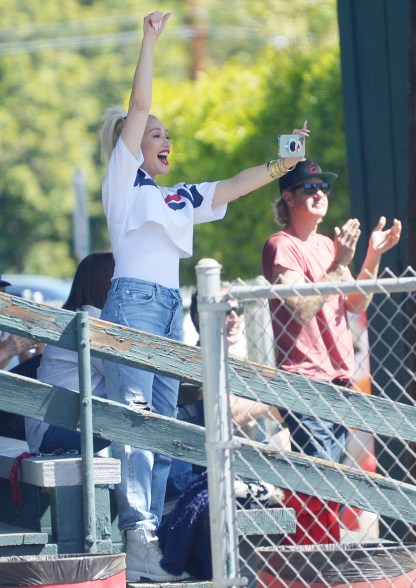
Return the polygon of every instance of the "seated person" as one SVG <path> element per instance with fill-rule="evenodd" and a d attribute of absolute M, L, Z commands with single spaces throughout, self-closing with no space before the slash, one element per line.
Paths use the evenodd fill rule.
<path fill-rule="evenodd" d="M 0 411 L 0 436 L 26 441 L 25 421 L 25 417 L 19 414 L 12 413 L 5 411 Z M 42 354 L 38 353 L 9 370 L 9 372 L 30 378 L 35 379 L 37 378 L 37 370 L 39 366 Z"/>
<path fill-rule="evenodd" d="M 86 311 L 91 317 L 99 318 L 102 309 L 109 289 L 114 269 L 114 261 L 112 253 L 92 253 L 84 258 L 80 263 L 76 271 L 70 293 L 67 300 L 63 306 L 64 309 L 74 311 Z M 45 348 L 37 372 L 37 376 L 40 381 L 79 392 L 79 386 L 78 353 L 49 344 Z M 30 452 L 51 453 L 58 450 L 70 451 L 74 450 L 81 451 L 81 437 L 79 432 L 68 429 L 31 418 L 25 418 L 26 437 Z M 106 392 L 103 363 L 101 359 L 91 357 L 91 372 L 92 394 L 105 398 Z M 109 445 L 110 441 L 94 436 L 94 452 L 99 451 Z"/>
<path fill-rule="evenodd" d="M 0 369 L 23 375 L 27 377 L 36 378 L 36 370 L 39 364 L 40 358 L 40 354 L 43 348 L 43 344 L 32 339 L 4 332 L 0 333 Z M 0 435 L 6 437 L 21 440 L 26 440 L 24 417 L 20 415 L 0 410 Z M 0 277 L 0 292 L 4 292 L 6 287 L 11 284 Z"/>
<path fill-rule="evenodd" d="M 263 416 L 283 421 L 277 408 L 257 401 L 230 395 L 231 413 L 235 433 L 244 436 L 250 436 L 250 426 L 252 422 Z M 164 514 L 169 513 L 178 498 L 205 468 L 194 466 L 189 462 L 173 459 L 167 483 Z M 179 391 L 177 419 L 204 427 L 204 419 L 202 393 L 202 387 L 182 382 Z M 242 321 L 243 307 L 236 299 L 228 298 L 227 303 L 230 308 L 226 313 L 226 324 L 228 351 L 232 353 L 242 334 Z M 191 298 L 190 313 L 192 323 L 199 334 L 199 318 L 197 304 L 197 292 L 194 291 Z M 226 296 L 230 285 L 222 282 L 222 294 Z M 200 340 L 196 343 L 199 347 Z"/>
<path fill-rule="evenodd" d="M 0 332 L 0 369 L 9 370 L 37 353 L 42 346 L 42 344 L 29 338 L 8 333 L 3 331 L 4 332 Z M 0 292 L 5 292 L 6 287 L 11 285 L 10 283 L 2 279 L 0 274 Z"/>

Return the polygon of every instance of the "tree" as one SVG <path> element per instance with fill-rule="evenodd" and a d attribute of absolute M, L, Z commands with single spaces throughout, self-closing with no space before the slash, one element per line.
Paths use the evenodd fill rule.
<path fill-rule="evenodd" d="M 99 159 L 98 130 L 102 112 L 111 103 L 127 104 L 138 49 L 143 15 L 155 8 L 152 2 L 101 0 L 41 0 L 3 0 L 0 6 L 3 41 L 0 45 L 0 116 L 2 131 L 0 158 L 0 196 L 3 214 L 0 219 L 0 270 L 10 272 L 47 273 L 61 278 L 72 275 L 76 262 L 72 249 L 73 172 L 80 169 L 86 176 L 90 202 L 92 249 L 109 249 L 108 233 L 101 203 L 101 182 L 104 172 Z M 224 20 L 224 5 L 218 0 L 199 0 L 206 29 L 207 69 L 192 82 L 188 80 L 190 39 L 184 24 L 199 3 L 159 0 L 158 9 L 174 9 L 170 24 L 157 50 L 154 110 L 168 125 L 174 140 L 173 171 L 166 180 L 171 184 L 177 179 L 213 179 L 226 177 L 251 164 L 262 163 L 275 156 L 277 135 L 309 118 L 313 132 L 307 151 L 345 178 L 336 19 L 334 1 L 325 0 L 314 6 L 306 0 L 285 1 L 255 0 L 249 4 L 239 0 L 230 0 Z M 261 243 L 274 228 L 270 204 L 276 196 L 276 184 L 232 205 L 224 221 L 196 228 L 195 257 L 183 263 L 183 283 L 194 283 L 194 261 L 204 255 L 218 258 L 229 277 L 249 277 L 258 273 Z M 339 203 L 331 207 L 333 217 L 343 217 L 347 195 L 345 180 L 339 181 Z M 324 23 L 326 35 L 318 35 L 318 23 Z M 314 46 L 313 60 L 307 53 Z"/>
<path fill-rule="evenodd" d="M 313 132 L 307 143 L 307 155 L 319 161 L 321 165 L 339 174 L 328 216 L 323 227 L 324 232 L 332 234 L 334 225 L 344 221 L 348 215 L 347 177 L 344 139 L 338 49 L 311 55 L 298 50 L 281 50 L 268 48 L 261 57 L 258 64 L 249 69 L 233 60 L 220 68 L 211 68 L 194 83 L 183 83 L 181 95 L 169 83 L 159 81 L 155 88 L 154 110 L 168 126 L 173 141 L 172 172 L 163 180 L 170 185 L 185 178 L 191 181 L 213 180 L 229 177 L 245 167 L 265 162 L 277 156 L 277 137 L 279 133 L 287 133 L 307 119 Z M 225 219 L 220 222 L 197 226 L 195 233 L 194 257 L 182 263 L 182 283 L 194 283 L 194 260 L 204 256 L 213 257 L 222 264 L 225 276 L 230 279 L 252 277 L 261 273 L 261 250 L 267 236 L 277 229 L 273 219 L 272 203 L 278 196 L 278 182 L 274 183 L 230 205 Z"/>

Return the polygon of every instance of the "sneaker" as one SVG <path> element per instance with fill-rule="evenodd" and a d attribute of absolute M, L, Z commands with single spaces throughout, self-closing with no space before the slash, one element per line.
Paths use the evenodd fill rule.
<path fill-rule="evenodd" d="M 151 530 L 140 528 L 135 529 L 129 529 L 125 531 L 126 549 L 126 580 L 130 582 L 138 582 L 142 577 L 159 582 L 169 582 L 182 580 L 191 577 L 185 572 L 179 576 L 173 575 L 161 568 L 160 563 L 162 555 L 157 538 Z"/>

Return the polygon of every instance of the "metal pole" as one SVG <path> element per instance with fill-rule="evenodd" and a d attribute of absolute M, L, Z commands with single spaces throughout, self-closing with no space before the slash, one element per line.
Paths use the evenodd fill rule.
<path fill-rule="evenodd" d="M 249 287 L 245 286 L 234 286 L 229 290 L 230 295 L 239 300 L 250 300 L 260 298 L 266 298 L 270 299 L 275 298 L 282 299 L 296 294 L 305 296 L 318 294 L 323 295 L 356 293 L 372 293 L 376 294 L 380 293 L 385 295 L 393 293 L 406 292 L 411 292 L 415 291 L 416 285 L 416 277 L 402 278 L 386 278 L 362 280 L 354 280 L 342 282 L 319 282 L 295 285 L 297 286 L 285 284 Z"/>
<path fill-rule="evenodd" d="M 91 370 L 91 364 L 89 334 L 89 317 L 87 312 L 76 312 L 79 374 L 80 408 L 81 441 L 83 506 L 84 522 L 84 548 L 87 553 L 97 553 L 96 525 L 95 485 L 94 476 L 94 459 L 92 413 Z"/>
<path fill-rule="evenodd" d="M 259 363 L 264 365 L 275 366 L 275 360 L 274 341 L 269 306 L 267 299 L 263 298 L 258 298 L 253 300 L 248 301 L 245 305 L 244 317 L 245 321 L 245 331 L 247 342 L 247 359 L 253 362 Z M 264 286 L 267 282 L 263 276 L 258 276 L 249 286 Z"/>
<path fill-rule="evenodd" d="M 265 298 L 258 298 L 247 301 L 244 306 L 244 330 L 247 342 L 247 359 L 253 362 L 261 364 L 275 367 L 275 344 L 273 335 L 272 324 L 268 300 Z M 257 434 L 256 439 L 259 440 L 262 436 L 264 441 L 268 440 L 274 435 L 278 433 L 282 430 L 282 424 L 276 418 L 269 418 L 262 416 L 257 419 L 257 424 L 256 428 Z M 248 285 L 253 286 L 265 287 L 268 283 L 266 279 L 262 276 L 258 276 Z"/>
<path fill-rule="evenodd" d="M 82 171 L 78 170 L 74 172 L 73 179 L 74 199 L 73 222 L 73 232 L 74 252 L 80 262 L 90 251 L 90 233 L 87 194 L 86 178 L 85 175 Z"/>
<path fill-rule="evenodd" d="M 227 353 L 225 319 L 225 311 L 228 307 L 225 303 L 221 303 L 220 275 L 221 267 L 214 259 L 202 259 L 196 267 L 198 294 L 198 307 L 201 344 L 204 413 L 205 417 L 208 482 L 213 583 L 214 588 L 240 585 L 245 583 L 238 575 L 238 549 L 236 523 L 234 481 L 233 451 L 234 447 L 228 394 Z"/>

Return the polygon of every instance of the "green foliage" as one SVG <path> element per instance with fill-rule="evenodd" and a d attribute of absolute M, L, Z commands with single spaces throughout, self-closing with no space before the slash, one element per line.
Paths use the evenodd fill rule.
<path fill-rule="evenodd" d="M 200 0 L 200 12 L 192 12 L 192 2 L 159 0 L 157 9 L 173 11 L 169 25 L 158 46 L 156 56 L 153 112 L 163 119 L 173 139 L 172 171 L 165 181 L 171 185 L 180 180 L 197 181 L 224 179 L 251 165 L 262 164 L 276 156 L 277 133 L 287 133 L 307 119 L 313 132 L 306 150 L 325 167 L 341 175 L 324 230 L 329 232 L 348 215 L 345 157 L 335 0 L 323 0 L 319 3 L 302 0 L 230 0 L 224 20 L 224 4 L 218 0 Z M 46 273 L 60 277 L 71 276 L 76 265 L 72 247 L 73 175 L 81 169 L 87 178 L 93 250 L 109 249 L 107 228 L 101 205 L 101 182 L 104 172 L 99 159 L 98 130 L 102 111 L 112 103 L 127 104 L 140 41 L 142 17 L 154 8 L 154 2 L 131 0 L 1 0 L 0 9 L 2 28 L 0 39 L 0 122 L 2 130 L 0 156 L 0 195 L 2 210 L 0 221 L 0 272 Z M 194 266 L 201 256 L 213 257 L 222 263 L 226 278 L 249 278 L 261 273 L 261 248 L 268 235 L 275 230 L 271 204 L 278 195 L 277 182 L 230 205 L 224 221 L 196 227 L 194 257 L 182 263 L 182 284 L 195 283 Z M 188 77 L 193 65 L 194 52 L 189 32 L 197 20 L 205 32 L 204 72 L 191 82 Z"/>
<path fill-rule="evenodd" d="M 171 185 L 180 180 L 197 181 L 224 179 L 251 165 L 258 165 L 276 157 L 278 134 L 291 132 L 307 119 L 312 132 L 307 144 L 307 155 L 320 163 L 323 168 L 339 174 L 329 213 L 322 230 L 331 235 L 335 224 L 344 222 L 348 214 L 344 141 L 338 49 L 327 50 L 311 55 L 299 50 L 278 50 L 269 48 L 249 70 L 233 59 L 220 68 L 211 68 L 194 83 L 189 82 L 182 86 L 183 94 L 179 97 L 168 83 L 158 83 L 155 89 L 155 111 L 167 124 L 173 140 L 172 173 L 164 180 Z M 279 197 L 278 182 L 273 183 L 257 192 L 230 204 L 226 217 L 221 222 L 198 226 L 195 230 L 194 258 L 182 262 L 182 283 L 193 283 L 195 261 L 202 257 L 214 257 L 222 264 L 225 279 L 248 278 L 261 273 L 261 250 L 268 235 L 277 230 L 273 217 L 272 203 Z"/>

